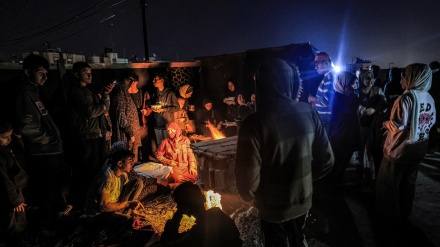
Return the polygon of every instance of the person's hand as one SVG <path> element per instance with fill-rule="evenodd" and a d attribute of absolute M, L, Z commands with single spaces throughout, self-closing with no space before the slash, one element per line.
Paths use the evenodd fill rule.
<path fill-rule="evenodd" d="M 147 111 L 148 113 L 147 109 L 141 109 L 140 112 L 141 110 L 142 115 L 147 116 Z"/>
<path fill-rule="evenodd" d="M 21 203 L 21 204 L 14 208 L 13 211 L 16 212 L 23 212 L 25 211 L 25 207 L 28 205 L 24 203 Z"/>
<path fill-rule="evenodd" d="M 375 109 L 373 108 L 368 108 L 364 110 L 364 114 L 368 115 L 369 116 L 375 113 Z"/>
<path fill-rule="evenodd" d="M 157 113 L 165 112 L 164 111 L 164 109 L 162 108 L 156 109 L 158 108 L 154 108 L 153 111 Z"/>
<path fill-rule="evenodd" d="M 193 167 L 192 166 L 189 170 L 189 173 L 192 175 L 197 175 L 197 168 Z"/>
<path fill-rule="evenodd" d="M 14 133 L 13 135 L 16 139 L 18 144 L 19 144 L 21 148 L 23 148 L 24 151 L 25 147 L 21 134 L 16 134 Z"/>
<path fill-rule="evenodd" d="M 133 201 L 128 201 L 128 205 L 127 207 L 131 209 L 134 209 L 138 207 L 140 203 L 139 201 L 135 200 Z"/>
<path fill-rule="evenodd" d="M 157 180 L 157 184 L 163 185 L 164 186 L 168 186 L 169 182 L 168 179 L 166 179 L 158 178 Z"/>
<path fill-rule="evenodd" d="M 130 138 L 130 142 L 133 143 L 134 143 L 136 139 L 135 140 L 135 136 L 133 136 Z"/>
<path fill-rule="evenodd" d="M 216 126 L 219 131 L 222 127 L 222 123 L 220 123 Z"/>
<path fill-rule="evenodd" d="M 107 94 L 106 95 L 110 94 L 113 89 L 115 86 L 115 84 L 114 83 L 110 83 L 106 85 L 103 90 L 103 94 Z"/>

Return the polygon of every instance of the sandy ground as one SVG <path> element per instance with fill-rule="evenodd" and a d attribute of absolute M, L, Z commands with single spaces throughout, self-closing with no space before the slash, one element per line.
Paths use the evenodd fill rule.
<path fill-rule="evenodd" d="M 305 233 L 309 246 L 318 247 L 336 246 L 341 247 L 358 247 L 405 246 L 440 247 L 440 152 L 428 153 L 420 166 L 416 186 L 416 192 L 412 215 L 407 222 L 402 222 L 385 218 L 374 211 L 374 193 L 364 193 L 360 185 L 347 186 L 339 191 L 328 193 L 327 189 L 315 184 L 313 206 L 309 213 L 305 228 Z M 30 225 L 25 246 L 105 246 L 97 244 L 111 237 L 95 229 L 88 219 L 82 218 L 81 214 L 73 214 L 48 229 L 41 228 L 37 225 Z M 240 199 L 239 195 L 232 193 L 221 193 L 223 210 L 233 218 L 246 239 L 244 247 L 262 247 L 258 226 L 257 213 Z M 142 246 L 151 236 L 151 231 L 131 233 L 120 246 Z M 353 177 L 353 169 L 348 169 L 346 175 L 349 179 Z M 77 245 L 86 241 L 89 245 Z"/>

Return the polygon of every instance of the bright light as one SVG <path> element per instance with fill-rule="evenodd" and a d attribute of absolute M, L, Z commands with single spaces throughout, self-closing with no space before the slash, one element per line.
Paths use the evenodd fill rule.
<path fill-rule="evenodd" d="M 333 67 L 334 71 L 337 73 L 341 71 L 341 67 L 337 65 L 336 65 L 334 66 Z"/>

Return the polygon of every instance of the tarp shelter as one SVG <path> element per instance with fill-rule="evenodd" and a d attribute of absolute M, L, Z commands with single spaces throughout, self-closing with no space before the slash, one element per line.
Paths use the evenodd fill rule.
<path fill-rule="evenodd" d="M 234 82 L 237 88 L 241 89 L 247 100 L 254 91 L 255 85 L 254 80 L 254 76 L 262 60 L 267 56 L 275 56 L 285 60 L 297 66 L 302 80 L 304 89 L 311 85 L 316 85 L 319 79 L 313 65 L 310 64 L 318 50 L 308 42 L 304 43 L 292 44 L 284 46 L 249 50 L 242 53 L 228 54 L 214 56 L 198 57 L 197 60 L 200 60 L 200 89 L 205 94 L 204 96 L 212 99 L 214 103 L 214 107 L 220 111 L 224 110 L 225 106 L 222 102 L 227 89 L 227 82 L 230 80 Z M 306 99 L 308 95 L 303 95 L 302 98 Z"/>

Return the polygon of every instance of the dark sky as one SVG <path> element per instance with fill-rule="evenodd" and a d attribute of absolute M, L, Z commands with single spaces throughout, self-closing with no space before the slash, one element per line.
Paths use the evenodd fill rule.
<path fill-rule="evenodd" d="M 415 1 L 401 0 L 339 1 L 251 0 L 147 0 L 147 21 L 150 56 L 153 52 L 163 59 L 178 61 L 193 61 L 193 57 L 236 53 L 251 49 L 280 46 L 296 43 L 309 42 L 319 50 L 328 52 L 336 63 L 342 64 L 351 63 L 354 56 L 369 60 L 385 69 L 391 64 L 402 67 L 415 62 L 427 63 L 440 59 L 440 3 L 436 0 L 421 0 Z M 99 55 L 104 52 L 104 47 L 110 47 L 122 57 L 129 58 L 134 55 L 144 57 L 141 13 L 139 0 L 39 0 L 2 0 L 0 4 L 0 58 L 6 58 L 30 50 L 39 50 L 44 42 L 49 42 L 52 48 L 60 47 L 63 52 L 91 55 Z"/>

